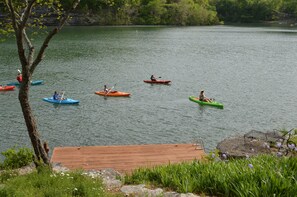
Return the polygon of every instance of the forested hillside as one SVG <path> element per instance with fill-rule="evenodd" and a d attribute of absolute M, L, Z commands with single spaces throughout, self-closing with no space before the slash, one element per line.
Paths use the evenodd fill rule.
<path fill-rule="evenodd" d="M 217 10 L 219 19 L 226 22 L 243 22 L 241 23 L 254 22 L 271 21 L 280 20 L 285 20 L 289 19 L 292 20 L 296 20 L 297 16 L 297 0 L 214 0 L 216 9 Z"/>
<path fill-rule="evenodd" d="M 110 24 L 122 24 L 155 25 L 207 25 L 216 24 L 220 21 L 227 22 L 240 22 L 244 23 L 253 22 L 272 21 L 276 20 L 293 19 L 297 19 L 297 0 L 104 0 L 100 1 L 96 0 L 86 0 L 81 2 L 79 10 L 84 13 L 87 13 L 99 15 L 102 19 L 101 23 Z M 65 0 L 64 3 L 66 7 L 70 5 L 71 0 Z"/>
<path fill-rule="evenodd" d="M 214 4 L 212 4 L 207 0 L 104 0 L 100 1 L 96 0 L 83 0 L 79 6 L 79 11 L 81 12 L 100 16 L 100 24 L 117 25 L 121 24 L 125 25 L 129 24 L 144 25 L 207 25 L 216 24 L 219 22 Z M 66 8 L 70 6 L 72 0 L 64 0 L 63 3 Z"/>
<path fill-rule="evenodd" d="M 179 26 L 202 25 L 212 25 L 222 23 L 244 23 L 285 20 L 296 21 L 297 17 L 297 0 L 82 0 L 77 11 L 79 16 L 85 16 L 94 19 L 92 24 L 101 25 L 175 25 Z M 71 5 L 72 0 L 64 0 L 60 2 L 65 9 L 68 9 Z M 3 9 L 3 1 L 0 0 L 0 17 L 5 15 L 5 11 Z"/>

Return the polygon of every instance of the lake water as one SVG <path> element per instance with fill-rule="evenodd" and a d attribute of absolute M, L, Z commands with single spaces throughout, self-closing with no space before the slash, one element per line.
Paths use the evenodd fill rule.
<path fill-rule="evenodd" d="M 48 141 L 51 148 L 61 146 L 114 145 L 164 143 L 187 143 L 199 138 L 203 140 L 207 150 L 213 150 L 220 141 L 228 137 L 245 133 L 251 130 L 266 131 L 276 129 L 290 129 L 296 127 L 297 107 L 297 67 L 296 63 L 297 45 L 297 28 L 212 26 L 210 27 L 67 27 L 50 42 L 45 59 L 37 68 L 33 78 L 45 80 L 45 84 L 40 86 L 32 86 L 30 90 L 30 99 L 42 138 Z M 31 144 L 30 143 L 18 99 L 18 88 L 15 92 L 0 92 L 1 111 L 0 152 L 15 145 L 22 146 Z M 5 84 L 15 80 L 17 69 L 20 69 L 14 42 L 0 43 L 0 84 Z M 42 101 L 42 98 L 51 96 L 55 90 L 64 91 L 66 97 L 80 100 L 80 105 L 58 106 Z M 202 106 L 190 101 L 189 96 L 198 94 L 201 89 L 205 90 L 206 96 L 211 97 L 224 104 L 224 109 Z M 104 98 L 93 93 L 103 88 L 104 83 L 110 87 L 116 84 L 115 89 L 132 93 L 130 98 Z M 143 79 L 149 79 L 151 74 L 173 81 L 171 85 L 152 85 L 144 83 Z"/>

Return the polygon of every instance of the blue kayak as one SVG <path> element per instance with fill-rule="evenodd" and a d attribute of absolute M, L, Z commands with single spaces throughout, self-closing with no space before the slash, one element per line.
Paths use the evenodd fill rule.
<path fill-rule="evenodd" d="M 68 98 L 67 98 L 63 100 L 55 100 L 51 97 L 52 98 L 43 98 L 44 101 L 57 104 L 78 104 L 79 102 L 79 100 L 75 100 Z"/>
<path fill-rule="evenodd" d="M 39 85 L 43 84 L 44 81 L 42 80 L 33 80 L 32 82 L 31 80 L 31 85 Z M 13 82 L 6 84 L 8 85 L 12 86 L 11 85 L 15 86 L 19 86 L 21 84 L 18 82 Z"/>

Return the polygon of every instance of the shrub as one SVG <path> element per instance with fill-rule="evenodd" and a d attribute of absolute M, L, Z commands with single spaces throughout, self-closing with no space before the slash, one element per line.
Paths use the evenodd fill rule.
<path fill-rule="evenodd" d="M 25 147 L 21 148 L 18 149 L 14 147 L 15 148 L 11 148 L 1 153 L 5 158 L 3 163 L 0 166 L 0 168 L 5 169 L 14 169 L 22 167 L 27 165 L 34 161 L 34 155 L 32 150 L 28 148 Z"/>

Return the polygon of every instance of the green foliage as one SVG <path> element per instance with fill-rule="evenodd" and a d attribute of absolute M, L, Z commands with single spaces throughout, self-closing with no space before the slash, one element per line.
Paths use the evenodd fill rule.
<path fill-rule="evenodd" d="M 221 19 L 227 22 L 245 22 L 243 23 L 266 21 L 276 20 L 289 17 L 297 17 L 297 5 L 296 0 L 177 0 L 123 0 L 107 0 L 101 1 L 88 0 L 81 2 L 80 9 L 84 13 L 88 12 L 89 13 L 99 14 L 103 21 L 108 24 L 128 24 L 161 25 L 205 25 L 218 24 Z M 83 11 L 86 4 L 89 10 L 87 11 Z M 69 1 L 67 0 L 65 4 Z"/>
<path fill-rule="evenodd" d="M 76 196 L 93 197 L 97 196 L 101 197 L 110 196 L 116 196 L 106 193 L 102 184 L 102 180 L 98 178 L 93 178 L 86 176 L 81 172 L 59 173 L 55 173 L 48 169 L 49 168 L 44 168 L 30 174 L 22 176 L 15 177 L 4 181 L 4 188 L 0 189 L 0 196 L 13 196 L 17 197 L 30 196 L 45 196 L 49 197 L 64 196 Z"/>
<path fill-rule="evenodd" d="M 208 3 L 208 1 L 203 1 L 185 0 L 175 1 L 155 0 L 147 1 L 143 0 L 139 10 L 139 14 L 137 22 L 139 24 L 145 24 L 154 25 L 158 24 L 167 25 L 178 25 L 182 26 L 189 25 L 205 25 L 216 24 L 219 22 L 214 9 Z"/>
<path fill-rule="evenodd" d="M 205 25 L 218 24 L 220 20 L 228 22 L 244 22 L 244 23 L 275 20 L 291 17 L 292 18 L 297 17 L 297 5 L 296 0 L 177 0 L 104 0 L 100 1 L 94 0 L 85 0 L 80 2 L 77 12 L 87 15 L 98 15 L 100 19 L 99 23 L 102 25 L 126 25 L 131 24 L 154 25 Z M 36 12 L 33 13 L 30 25 L 34 27 L 44 28 L 45 19 L 49 16 L 61 16 L 62 10 L 68 10 L 71 6 L 74 0 L 56 0 L 50 1 L 40 0 L 37 6 L 37 10 L 47 9 L 46 13 Z M 0 21 L 1 31 L 8 33 L 11 29 L 11 25 L 4 28 Z M 0 11 L 6 13 L 4 5 L 0 4 Z M 19 4 L 17 11 L 23 10 L 22 4 Z"/>
<path fill-rule="evenodd" d="M 209 5 L 208 1 L 201 1 L 185 0 L 177 1 L 155 0 L 107 0 L 105 1 L 101 1 L 100 5 L 88 6 L 93 8 L 88 10 L 91 13 L 98 14 L 101 19 L 100 24 L 118 25 L 125 24 L 156 25 L 199 25 L 218 24 L 218 19 L 214 7 Z M 83 11 L 81 6 L 80 11 Z M 82 3 L 80 6 L 84 5 Z M 95 7 L 97 9 L 93 9 Z M 87 3 L 88 1 L 84 2 Z"/>
<path fill-rule="evenodd" d="M 156 167 L 152 169 L 140 169 L 125 177 L 125 183 L 130 184 L 149 183 L 172 190 L 184 193 L 189 192 L 200 194 L 203 193 L 208 195 L 221 196 L 274 196 L 275 194 L 278 196 L 295 196 L 297 191 L 297 157 L 283 158 L 279 158 L 269 155 L 262 155 L 250 159 L 230 160 L 227 162 L 201 162 L 197 161 L 190 163 L 177 164 L 165 166 Z"/>
<path fill-rule="evenodd" d="M 0 167 L 4 169 L 14 169 L 22 167 L 27 165 L 33 162 L 34 158 L 34 155 L 32 150 L 24 147 L 25 148 L 18 148 L 20 149 L 14 148 L 12 148 L 5 151 L 1 153 L 5 158 L 3 163 L 2 163 Z"/>
<path fill-rule="evenodd" d="M 11 179 L 18 176 L 18 173 L 16 171 L 10 170 L 4 170 L 6 171 L 1 171 L 0 174 L 0 184 L 2 184 L 10 179 Z"/>
<path fill-rule="evenodd" d="M 64 10 L 60 1 L 61 0 L 39 0 L 34 3 L 32 11 L 29 16 L 29 20 L 26 24 L 27 29 L 28 28 L 32 27 L 36 29 L 45 29 L 47 25 L 48 20 L 47 22 L 48 17 L 51 17 L 56 19 L 57 21 L 61 17 L 64 11 Z M 8 5 L 6 1 L 5 0 L 2 4 L 0 0 L 0 37 L 1 35 L 0 41 L 5 39 L 5 37 L 11 36 L 14 31 L 13 25 L 11 17 L 6 17 L 11 15 L 10 14 L 10 10 Z M 17 25 L 21 21 L 24 14 L 25 13 L 23 13 L 27 5 L 24 1 L 16 0 L 17 1 L 12 1 L 13 8 L 15 13 L 16 13 L 16 18 L 15 18 Z"/>
<path fill-rule="evenodd" d="M 214 0 L 217 10 L 220 19 L 229 22 L 252 22 L 267 21 L 276 20 L 288 17 L 296 17 L 297 11 L 297 7 L 296 0 L 238 0 Z"/>
<path fill-rule="evenodd" d="M 153 0 L 148 2 L 146 3 L 148 4 L 142 4 L 139 10 L 138 22 L 136 23 L 141 24 L 145 24 L 154 25 L 161 24 L 162 22 L 162 17 L 166 11 L 165 7 L 166 1 L 167 0 Z M 143 1 L 142 3 L 144 3 Z"/>
<path fill-rule="evenodd" d="M 219 157 L 219 151 L 220 150 L 216 149 L 215 150 L 208 153 L 209 154 L 205 156 L 205 159 L 208 161 L 217 161 Z"/>
<path fill-rule="evenodd" d="M 283 0 L 283 3 L 281 9 L 284 14 L 289 17 L 297 17 L 297 4 L 296 0 Z"/>
<path fill-rule="evenodd" d="M 297 145 L 297 135 L 293 137 L 292 136 L 291 141 Z"/>

